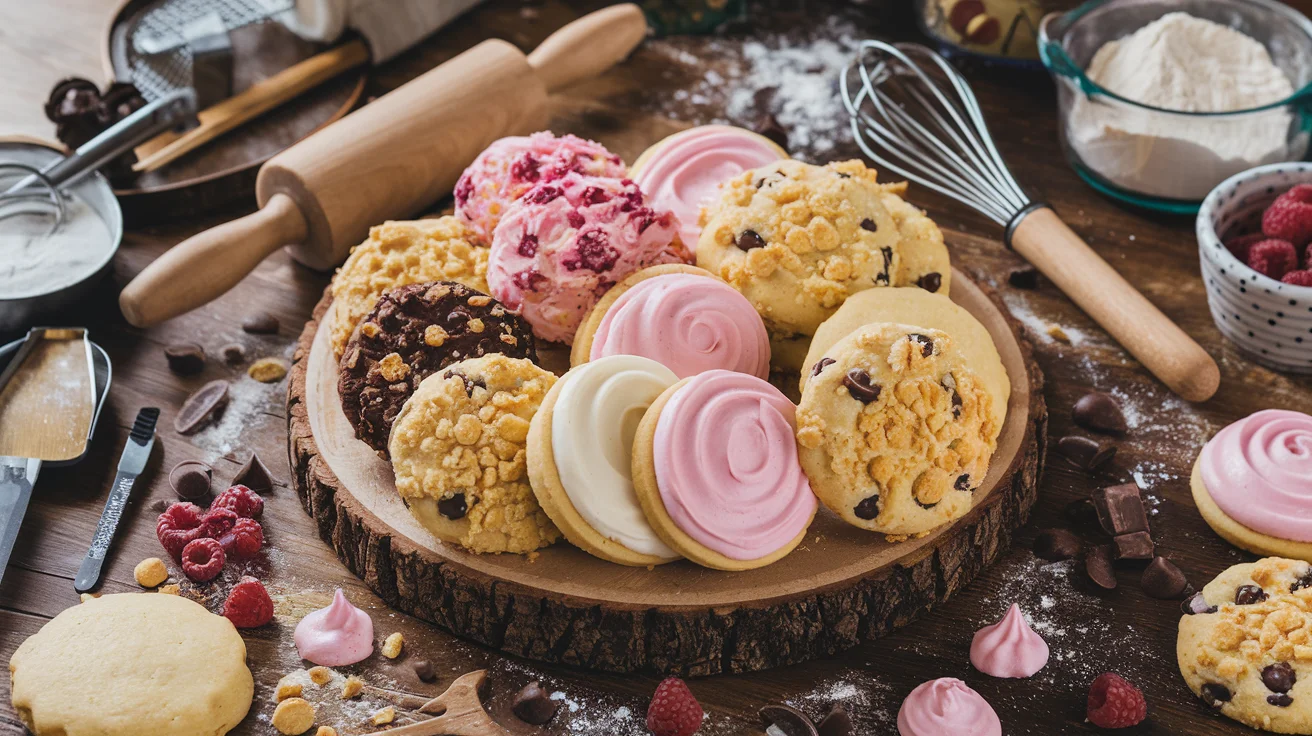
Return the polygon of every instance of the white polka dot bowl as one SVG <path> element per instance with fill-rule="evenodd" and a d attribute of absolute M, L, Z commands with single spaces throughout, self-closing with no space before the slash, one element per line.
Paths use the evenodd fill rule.
<path fill-rule="evenodd" d="M 1242 262 L 1223 245 L 1222 241 L 1242 234 L 1260 231 L 1262 212 L 1277 196 L 1297 184 L 1312 183 L 1312 162 L 1289 162 L 1258 167 L 1233 176 L 1216 187 L 1203 202 L 1196 219 L 1196 230 L 1200 253 L 1202 275 L 1212 316 L 1220 331 L 1253 360 L 1267 367 L 1286 373 L 1312 374 L 1312 288 L 1287 284 L 1258 273 Z"/>

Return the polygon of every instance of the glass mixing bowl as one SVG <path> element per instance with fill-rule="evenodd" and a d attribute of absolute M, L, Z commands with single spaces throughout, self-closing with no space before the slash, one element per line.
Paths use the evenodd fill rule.
<path fill-rule="evenodd" d="M 1092 0 L 1069 12 L 1048 14 L 1039 26 L 1039 55 L 1056 82 L 1063 149 L 1075 170 L 1090 185 L 1109 196 L 1140 207 L 1175 213 L 1194 213 L 1211 189 L 1231 176 L 1256 166 L 1301 159 L 1308 153 L 1312 114 L 1312 23 L 1300 13 L 1274 0 Z M 1192 113 L 1167 110 L 1128 100 L 1094 83 L 1083 73 L 1102 44 L 1128 35 L 1166 14 L 1178 11 L 1229 26 L 1262 43 L 1296 90 L 1290 97 L 1258 108 L 1220 113 Z"/>

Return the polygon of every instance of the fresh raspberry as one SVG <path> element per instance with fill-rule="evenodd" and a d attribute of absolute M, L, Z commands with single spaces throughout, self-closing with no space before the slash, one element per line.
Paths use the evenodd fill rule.
<path fill-rule="evenodd" d="M 188 543 L 200 537 L 200 529 L 203 511 L 193 503 L 178 502 L 171 505 L 158 517 L 156 530 L 158 539 L 166 551 L 175 559 L 179 559 Z"/>
<path fill-rule="evenodd" d="M 1298 286 L 1312 287 L 1312 269 L 1307 270 L 1298 270 L 1290 271 L 1281 278 L 1282 282 Z"/>
<path fill-rule="evenodd" d="M 273 603 L 266 589 L 260 581 L 252 577 L 246 576 L 232 589 L 224 603 L 223 614 L 238 628 L 255 628 L 271 622 L 274 613 Z"/>
<path fill-rule="evenodd" d="M 1262 220 L 1262 231 L 1270 237 L 1286 240 L 1300 247 L 1312 240 L 1312 184 L 1300 184 L 1280 195 L 1264 212 Z"/>
<path fill-rule="evenodd" d="M 234 485 L 221 493 L 211 504 L 211 510 L 222 508 L 230 509 L 242 518 L 256 519 L 261 516 L 264 506 L 264 501 L 258 494 L 246 486 L 242 485 Z"/>
<path fill-rule="evenodd" d="M 261 525 L 252 519 L 244 518 L 238 518 L 231 529 L 217 539 L 227 556 L 240 560 L 248 559 L 258 554 L 263 545 L 264 537 Z"/>
<path fill-rule="evenodd" d="M 1288 272 L 1297 268 L 1298 264 L 1298 258 L 1296 250 L 1290 242 L 1279 239 L 1266 239 L 1251 245 L 1248 252 L 1247 265 L 1254 270 L 1273 279 L 1280 279 Z"/>
<path fill-rule="evenodd" d="M 232 529 L 239 517 L 235 511 L 227 508 L 211 508 L 202 518 L 198 538 L 218 539 Z"/>
<path fill-rule="evenodd" d="M 1248 259 L 1249 250 L 1252 245 L 1267 239 L 1266 235 L 1260 232 L 1233 237 L 1223 242 L 1224 246 L 1237 258 L 1241 261 L 1247 263 Z"/>
<path fill-rule="evenodd" d="M 1144 697 L 1139 689 L 1115 673 L 1108 672 L 1097 677 L 1091 685 L 1087 703 L 1087 719 L 1097 727 L 1110 729 L 1123 728 L 1139 724 L 1146 718 L 1147 708 Z"/>
<path fill-rule="evenodd" d="M 704 711 L 685 683 L 677 677 L 670 677 L 662 681 L 656 689 L 647 713 L 646 726 L 656 736 L 690 736 L 698 731 L 703 721 Z"/>
<path fill-rule="evenodd" d="M 181 564 L 184 574 L 193 581 L 200 582 L 205 582 L 213 579 L 221 572 L 226 560 L 224 550 L 217 540 L 206 538 L 201 538 L 190 541 L 182 551 Z"/>

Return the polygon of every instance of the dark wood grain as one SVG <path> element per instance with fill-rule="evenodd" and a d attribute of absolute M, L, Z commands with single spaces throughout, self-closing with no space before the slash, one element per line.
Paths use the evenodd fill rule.
<path fill-rule="evenodd" d="M 1159 547 L 1199 586 L 1231 564 L 1251 558 L 1221 541 L 1199 518 L 1190 498 L 1186 473 L 1208 434 L 1260 408 L 1286 408 L 1312 412 L 1312 379 L 1283 377 L 1250 363 L 1219 335 L 1207 312 L 1190 218 L 1162 218 L 1119 207 L 1083 186 L 1066 164 L 1058 143 L 1053 87 L 1043 73 L 970 66 L 963 69 L 976 89 L 1002 151 L 1024 185 L 1046 198 L 1090 244 L 1216 357 L 1224 374 L 1220 393 L 1201 407 L 1180 404 L 1047 283 L 1030 293 L 1007 288 L 1005 274 L 1021 261 L 997 244 L 997 227 L 975 214 L 913 188 L 911 197 L 947 229 L 954 262 L 981 282 L 995 284 L 1012 311 L 1034 325 L 1035 356 L 1045 373 L 1052 439 L 1075 431 L 1067 409 L 1086 389 L 1116 390 L 1137 419 L 1113 464 L 1092 478 L 1054 457 L 1046 470 L 1034 516 L 1001 559 L 935 612 L 879 641 L 812 662 L 748 675 L 705 677 L 690 684 L 708 712 L 704 735 L 762 734 L 756 712 L 762 704 L 788 699 L 816 715 L 834 698 L 849 701 L 863 734 L 894 735 L 897 706 L 914 686 L 936 676 L 962 677 L 994 705 L 1009 736 L 1095 733 L 1083 720 L 1088 683 L 1101 671 L 1117 670 L 1143 688 L 1149 703 L 1149 722 L 1124 733 L 1218 735 L 1252 733 L 1210 713 L 1189 694 L 1175 667 L 1174 646 L 1178 607 L 1141 594 L 1135 569 L 1121 569 L 1119 590 L 1091 593 L 1065 565 L 1040 566 L 1027 549 L 1039 528 L 1064 525 L 1063 508 L 1096 486 L 1142 476 L 1157 504 L 1152 522 Z M 129 327 L 116 315 L 115 291 L 162 251 L 191 234 L 243 212 L 228 212 L 127 235 L 111 281 L 77 316 L 112 355 L 117 373 L 109 407 L 88 459 L 76 467 L 43 473 L 13 561 L 0 588 L 0 657 L 7 655 L 45 620 L 78 601 L 70 584 L 95 524 L 132 417 L 141 405 L 162 406 L 164 428 L 188 392 L 210 379 L 241 375 L 213 360 L 202 375 L 181 379 L 167 372 L 160 348 L 173 341 L 200 341 L 211 354 L 233 339 L 247 343 L 253 355 L 291 355 L 292 345 L 328 280 L 276 255 L 232 292 L 205 309 L 144 332 Z M 440 674 L 437 684 L 420 684 L 406 664 L 371 664 L 358 670 L 370 682 L 390 689 L 433 696 L 464 671 L 489 667 L 492 716 L 515 733 L 635 734 L 656 679 L 530 665 L 456 639 L 427 624 L 393 613 L 339 562 L 288 486 L 271 493 L 266 515 L 272 561 L 262 572 L 283 611 L 276 624 L 247 635 L 258 700 L 239 734 L 268 734 L 271 686 L 296 663 L 286 649 L 297 614 L 339 586 L 372 613 L 381 635 L 403 630 L 409 655 L 431 658 Z M 690 66 L 671 61 L 668 48 L 703 48 L 685 39 L 650 44 L 598 83 L 558 98 L 553 127 L 597 138 L 630 160 L 652 141 L 682 124 L 708 122 L 710 115 L 684 109 L 674 95 L 703 76 L 705 68 L 740 53 L 743 37 L 728 35 Z M 170 498 L 165 472 L 181 459 L 214 457 L 218 478 L 226 480 L 252 448 L 289 479 L 281 385 L 248 418 L 231 450 L 215 449 L 213 431 L 188 438 L 164 430 L 106 567 L 105 591 L 135 591 L 131 570 L 138 560 L 161 553 L 153 533 L 152 501 Z M 382 69 L 370 83 L 370 94 L 385 91 L 487 36 L 501 35 L 526 48 L 582 10 L 554 2 L 526 5 L 494 0 Z M 994 680 L 969 667 L 966 654 L 973 631 L 997 618 L 1013 600 L 1020 602 L 1051 644 L 1055 658 L 1033 680 Z M 545 730 L 524 726 L 508 710 L 515 690 L 535 677 L 574 700 Z M 916 39 L 898 0 L 833 10 L 860 34 Z M 270 309 L 284 324 L 276 337 L 244 336 L 238 323 L 254 309 Z M 824 35 L 830 5 L 812 2 L 793 22 L 807 33 Z M 7 697 L 8 679 L 0 676 L 0 732 L 20 733 Z M 1074 346 L 1054 341 L 1042 329 L 1050 323 L 1082 337 Z M 342 734 L 369 731 L 359 716 L 339 724 Z M 856 149 L 846 141 L 831 155 L 856 156 Z"/>

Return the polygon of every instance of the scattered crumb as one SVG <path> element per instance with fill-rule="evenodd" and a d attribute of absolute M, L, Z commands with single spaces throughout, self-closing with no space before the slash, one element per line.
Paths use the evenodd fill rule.
<path fill-rule="evenodd" d="M 381 654 L 388 659 L 394 659 L 398 657 L 402 651 L 403 641 L 403 635 L 399 632 L 395 632 L 388 636 L 385 640 L 381 649 Z"/>

